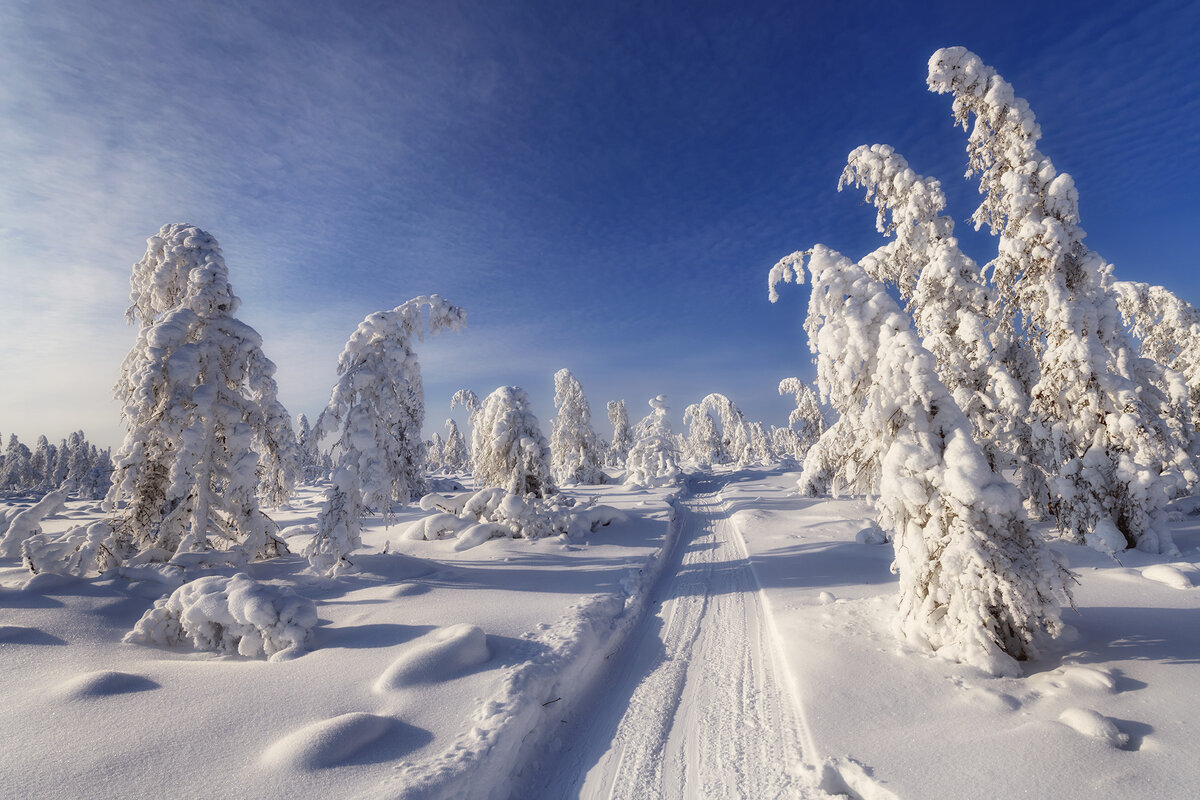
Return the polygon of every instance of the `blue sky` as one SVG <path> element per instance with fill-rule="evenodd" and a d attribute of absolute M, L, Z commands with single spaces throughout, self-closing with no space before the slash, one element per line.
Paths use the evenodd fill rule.
<path fill-rule="evenodd" d="M 552 374 L 564 365 L 576 373 L 601 419 L 605 400 L 624 397 L 636 421 L 652 394 L 666 393 L 676 413 L 711 390 L 728 394 L 753 418 L 783 424 L 790 403 L 774 394 L 779 378 L 813 373 L 801 326 L 807 291 L 792 288 L 776 306 L 766 302 L 766 271 L 780 256 L 820 241 L 857 258 L 881 243 L 859 195 L 835 191 L 844 156 L 858 144 L 890 143 L 919 171 L 942 179 L 966 247 L 982 262 L 995 250 L 989 236 L 966 233 L 977 194 L 965 179 L 965 134 L 952 125 L 949 100 L 925 90 L 926 59 L 938 47 L 964 44 L 993 66 L 1029 100 L 1043 128 L 1042 150 L 1076 179 L 1088 242 L 1126 278 L 1161 283 L 1200 304 L 1195 238 L 1200 161 L 1200 4 L 1186 2 L 945 4 L 668 3 L 326 2 L 253 3 L 9 2 L 0 5 L 0 369 L 0 433 L 57 438 L 80 426 L 95 440 L 115 445 L 121 434 L 110 388 L 135 333 L 123 323 L 130 267 L 163 222 L 190 221 L 218 237 L 243 304 L 239 317 L 262 332 L 287 407 L 315 418 L 328 396 L 340 347 L 363 315 L 433 291 L 469 310 L 468 330 L 428 340 L 421 351 L 430 421 L 442 421 L 452 391 L 465 385 L 481 395 L 504 383 L 526 387 L 543 422 L 552 418 Z"/>

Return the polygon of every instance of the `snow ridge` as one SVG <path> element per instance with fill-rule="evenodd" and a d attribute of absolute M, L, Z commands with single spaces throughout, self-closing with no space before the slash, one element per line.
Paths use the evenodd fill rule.
<path fill-rule="evenodd" d="M 546 751 L 547 740 L 599 677 L 607 655 L 620 647 L 646 611 L 649 599 L 678 536 L 678 515 L 673 512 L 661 550 L 642 567 L 632 569 L 620 592 L 586 599 L 536 639 L 544 648 L 541 654 L 511 669 L 496 692 L 480 706 L 473 726 L 441 754 L 420 763 L 406 765 L 372 797 L 390 800 L 437 800 L 465 797 L 499 800 L 510 796 L 513 780 L 522 767 Z M 667 497 L 674 510 L 680 493 Z"/>

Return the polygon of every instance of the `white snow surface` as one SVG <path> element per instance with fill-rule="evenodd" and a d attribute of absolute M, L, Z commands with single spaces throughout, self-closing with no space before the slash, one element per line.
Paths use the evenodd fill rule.
<path fill-rule="evenodd" d="M 242 567 L 264 595 L 287 588 L 316 605 L 309 650 L 286 660 L 120 642 L 146 612 L 177 588 L 181 575 L 132 568 L 91 579 L 29 574 L 14 557 L 0 560 L 0 777 L 6 797 L 276 797 L 303 798 L 822 797 L 832 793 L 862 798 L 1188 797 L 1200 783 L 1193 733 L 1200 716 L 1200 632 L 1190 623 L 1200 602 L 1200 519 L 1180 515 L 1172 521 L 1179 557 L 1125 550 L 1119 560 L 1082 545 L 1051 544 L 1079 576 L 1078 613 L 1064 612 L 1077 635 L 1012 677 L 998 678 L 900 645 L 891 632 L 897 590 L 891 544 L 876 542 L 871 508 L 861 499 L 802 498 L 795 494 L 796 474 L 774 469 L 725 469 L 689 478 L 690 491 L 610 485 L 571 488 L 569 495 L 619 509 L 622 517 L 584 537 L 501 538 L 458 552 L 455 539 L 409 540 L 400 528 L 430 514 L 414 506 L 399 510 L 392 529 L 367 518 L 352 572 L 332 579 L 306 572 L 307 560 L 295 554 Z M 305 487 L 276 519 L 294 554 L 311 538 L 322 488 Z M 47 536 L 103 519 L 98 503 L 72 500 L 40 523 Z M 185 589 L 204 580 L 229 587 L 236 571 L 187 571 Z"/>

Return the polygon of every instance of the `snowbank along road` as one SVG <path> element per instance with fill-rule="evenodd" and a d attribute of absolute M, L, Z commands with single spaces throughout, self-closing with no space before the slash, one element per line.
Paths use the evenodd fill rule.
<path fill-rule="evenodd" d="M 655 588 L 650 609 L 612 661 L 590 704 L 581 708 L 562 732 L 560 753 L 549 755 L 538 774 L 530 776 L 525 796 L 548 798 L 731 798 L 828 797 L 818 787 L 814 770 L 805 764 L 806 731 L 781 672 L 759 586 L 741 540 L 718 499 L 719 478 L 698 481 L 692 498 L 680 504 L 679 530 L 668 565 Z"/>

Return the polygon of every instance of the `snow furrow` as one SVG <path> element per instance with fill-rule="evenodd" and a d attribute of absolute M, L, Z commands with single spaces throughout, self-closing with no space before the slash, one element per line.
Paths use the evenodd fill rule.
<path fill-rule="evenodd" d="M 561 736 L 562 752 L 552 755 L 553 774 L 545 767 L 531 779 L 523 796 L 605 798 L 761 798 L 826 796 L 815 785 L 814 771 L 804 765 L 804 728 L 778 670 L 772 637 L 754 574 L 737 533 L 713 494 L 697 495 L 681 506 L 680 530 L 668 569 L 652 596 L 651 609 L 614 661 L 608 681 L 599 688 L 590 708 L 582 709 Z"/>

